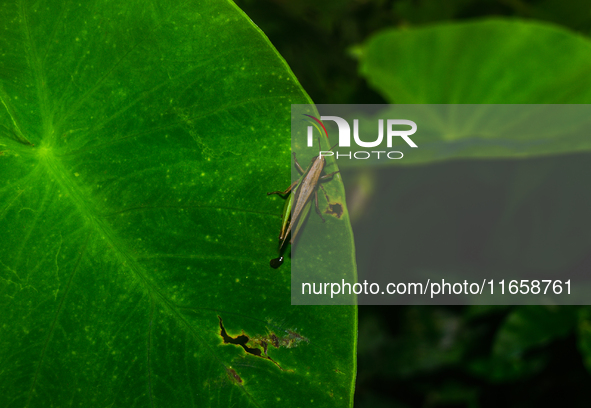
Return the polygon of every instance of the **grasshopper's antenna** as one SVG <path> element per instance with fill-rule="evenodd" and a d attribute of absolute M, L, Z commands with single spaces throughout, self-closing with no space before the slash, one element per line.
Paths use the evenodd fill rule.
<path fill-rule="evenodd" d="M 332 151 L 338 144 L 338 142 L 332 146 L 329 150 L 330 151 Z M 318 138 L 319 150 L 320 153 L 321 149 L 320 138 Z"/>

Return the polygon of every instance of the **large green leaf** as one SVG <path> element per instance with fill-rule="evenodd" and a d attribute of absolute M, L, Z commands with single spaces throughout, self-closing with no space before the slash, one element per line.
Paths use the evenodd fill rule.
<path fill-rule="evenodd" d="M 420 118 L 420 127 L 414 139 L 419 147 L 399 161 L 383 161 L 378 163 L 399 164 L 423 163 L 456 158 L 497 158 L 560 154 L 576 151 L 591 151 L 591 143 L 587 135 L 589 131 L 589 113 L 585 107 L 511 107 L 499 107 L 494 104 L 588 104 L 591 100 L 591 41 L 570 31 L 546 23 L 493 19 L 460 23 L 449 23 L 410 29 L 390 29 L 378 33 L 359 48 L 361 75 L 390 102 L 398 104 L 393 108 L 399 116 L 383 114 L 379 117 Z M 404 106 L 399 104 L 478 104 L 473 106 Z"/>
<path fill-rule="evenodd" d="M 591 99 L 591 77 L 589 73 L 591 62 L 591 43 L 588 39 L 560 27 L 544 23 L 513 20 L 492 19 L 460 23 L 449 23 L 411 29 L 393 29 L 382 31 L 373 37 L 362 47 L 360 71 L 370 83 L 392 103 L 465 104 L 494 104 L 589 103 Z"/>
<path fill-rule="evenodd" d="M 2 2 L 0 16 L 0 235 L 0 407 L 44 406 L 291 406 L 351 406 L 355 365 L 356 308 L 296 307 L 290 304 L 290 261 L 277 271 L 269 268 L 269 259 L 276 256 L 282 201 L 264 193 L 288 186 L 291 165 L 289 143 L 290 103 L 310 103 L 294 76 L 263 35 L 232 3 L 218 0 L 168 2 L 162 1 L 26 1 Z M 327 233 L 341 236 L 336 245 L 353 245 L 347 216 L 328 224 Z M 351 256 L 345 266 L 344 273 L 356 276 Z M 343 192 L 337 179 L 332 187 Z"/>

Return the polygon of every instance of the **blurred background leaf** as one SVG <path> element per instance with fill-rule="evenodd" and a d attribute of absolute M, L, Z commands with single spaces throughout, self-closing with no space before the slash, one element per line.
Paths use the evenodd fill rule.
<path fill-rule="evenodd" d="M 545 104 L 586 103 L 591 100 L 591 41 L 571 31 L 554 25 L 520 21 L 492 19 L 458 23 L 440 24 L 421 28 L 384 30 L 371 37 L 360 49 L 360 71 L 372 86 L 390 103 L 455 104 Z"/>

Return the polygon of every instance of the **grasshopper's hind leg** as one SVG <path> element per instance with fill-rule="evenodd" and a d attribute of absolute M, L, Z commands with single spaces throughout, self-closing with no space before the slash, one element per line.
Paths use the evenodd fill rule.
<path fill-rule="evenodd" d="M 320 209 L 319 210 L 318 197 L 318 192 L 316 191 L 314 192 L 315 198 L 315 208 L 317 213 L 320 217 L 321 218 L 323 223 L 325 222 L 325 220 Z"/>
<path fill-rule="evenodd" d="M 282 195 L 286 195 L 292 191 L 293 187 L 295 187 L 299 180 L 295 180 L 285 191 L 278 191 L 268 192 L 267 195 L 276 194 Z"/>

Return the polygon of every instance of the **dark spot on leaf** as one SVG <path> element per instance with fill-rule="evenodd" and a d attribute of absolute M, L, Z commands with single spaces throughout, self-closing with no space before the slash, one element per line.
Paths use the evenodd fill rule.
<path fill-rule="evenodd" d="M 343 213 L 343 208 L 341 204 L 339 203 L 329 203 L 327 210 L 325 212 L 326 214 L 335 216 L 340 219 Z"/>
<path fill-rule="evenodd" d="M 261 346 L 263 347 L 263 351 L 266 356 L 267 354 L 268 346 L 266 341 L 261 341 Z"/>
<path fill-rule="evenodd" d="M 239 384 L 242 384 L 243 380 L 241 378 L 234 369 L 230 368 L 226 368 L 226 370 L 232 381 Z"/>
<path fill-rule="evenodd" d="M 241 346 L 247 353 L 257 356 L 261 357 L 261 349 L 251 348 L 245 344 L 249 341 L 249 337 L 244 334 L 242 334 L 234 338 L 228 335 L 223 325 L 222 318 L 218 315 L 220 328 L 221 330 L 220 334 L 225 344 L 232 344 Z"/>
<path fill-rule="evenodd" d="M 271 342 L 275 348 L 279 348 L 279 342 L 277 336 L 273 333 L 271 333 L 270 338 Z"/>
<path fill-rule="evenodd" d="M 309 340 L 303 336 L 291 330 L 286 330 L 286 335 L 279 337 L 274 333 L 272 332 L 265 336 L 256 336 L 250 339 L 250 340 L 253 345 L 257 345 L 263 347 L 266 356 L 267 350 L 268 345 L 272 345 L 273 347 L 278 348 L 282 347 L 289 348 L 295 347 L 301 342 L 309 342 Z"/>
<path fill-rule="evenodd" d="M 310 342 L 307 338 L 292 330 L 285 330 L 286 335 L 280 337 L 271 332 L 266 335 L 250 337 L 243 332 L 239 335 L 235 337 L 230 336 L 227 332 L 223 324 L 222 318 L 218 316 L 220 328 L 220 334 L 225 344 L 231 344 L 239 346 L 243 348 L 245 352 L 254 356 L 266 359 L 274 363 L 278 367 L 282 370 L 284 369 L 268 355 L 269 345 L 278 348 L 282 347 L 289 348 L 295 347 L 301 342 Z"/>

